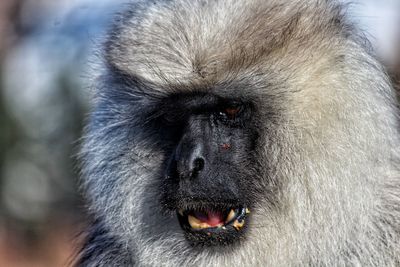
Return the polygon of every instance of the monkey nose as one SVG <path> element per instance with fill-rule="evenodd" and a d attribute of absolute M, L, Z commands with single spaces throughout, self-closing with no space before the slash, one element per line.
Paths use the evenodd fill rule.
<path fill-rule="evenodd" d="M 191 147 L 191 149 L 183 150 L 181 150 L 178 156 L 178 171 L 180 175 L 181 178 L 186 179 L 190 179 L 197 178 L 199 174 L 202 170 L 204 170 L 206 162 L 201 145 L 196 145 L 195 147 Z"/>
<path fill-rule="evenodd" d="M 192 162 L 190 167 L 191 171 L 191 176 L 197 176 L 198 173 L 204 169 L 205 162 L 204 158 L 200 157 L 196 157 Z"/>
<path fill-rule="evenodd" d="M 204 169 L 205 165 L 205 159 L 203 156 L 203 151 L 202 147 L 198 143 L 192 150 L 189 155 L 189 158 L 186 160 L 190 178 L 196 178 L 200 172 Z"/>

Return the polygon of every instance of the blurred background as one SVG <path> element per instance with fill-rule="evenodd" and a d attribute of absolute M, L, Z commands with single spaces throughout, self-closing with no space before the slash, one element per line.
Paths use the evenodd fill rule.
<path fill-rule="evenodd" d="M 83 123 L 89 108 L 91 80 L 94 76 L 93 68 L 98 60 L 96 54 L 107 26 L 112 19 L 115 11 L 124 7 L 121 0 L 0 0 L 0 266 L 20 267 L 27 266 L 69 266 L 73 261 L 73 256 L 82 241 L 78 236 L 85 228 L 84 204 L 78 192 L 79 165 L 76 160 Z M 400 0 L 358 0 L 350 8 L 351 18 L 365 31 L 394 80 L 400 81 Z"/>

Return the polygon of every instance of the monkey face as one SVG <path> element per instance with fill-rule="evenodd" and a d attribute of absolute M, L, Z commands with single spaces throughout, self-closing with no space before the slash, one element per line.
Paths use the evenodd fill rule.
<path fill-rule="evenodd" d="M 229 244 L 241 237 L 246 227 L 253 199 L 249 193 L 252 189 L 252 181 L 257 177 L 254 164 L 255 149 L 257 142 L 257 135 L 252 118 L 255 111 L 253 105 L 238 98 L 226 98 L 204 93 L 198 94 L 194 93 L 189 95 L 175 95 L 163 100 L 157 107 L 162 107 L 152 117 L 156 117 L 156 123 L 164 129 L 165 150 L 167 160 L 163 177 L 161 192 L 163 192 L 161 202 L 165 209 L 176 212 L 181 226 L 188 240 L 194 245 L 212 245 Z"/>

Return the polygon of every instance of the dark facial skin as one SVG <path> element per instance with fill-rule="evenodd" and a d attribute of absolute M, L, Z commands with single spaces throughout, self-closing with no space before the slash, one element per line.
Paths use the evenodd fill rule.
<path fill-rule="evenodd" d="M 162 185 L 162 202 L 166 209 L 176 211 L 182 227 L 189 241 L 194 245 L 214 245 L 229 244 L 241 237 L 244 229 L 237 227 L 231 223 L 226 223 L 223 228 L 219 227 L 204 229 L 193 229 L 188 223 L 188 215 L 196 211 L 202 211 L 206 213 L 211 210 L 219 212 L 225 218 L 230 210 L 234 209 L 241 223 L 246 215 L 244 211 L 250 207 L 252 202 L 250 191 L 255 174 L 254 158 L 257 141 L 257 135 L 252 117 L 254 106 L 249 102 L 234 98 L 229 99 L 207 94 L 192 94 L 190 95 L 174 95 L 161 101 L 158 106 L 158 110 L 152 116 L 156 118 L 157 125 L 162 128 L 162 136 L 168 160 L 165 170 L 164 181 Z"/>

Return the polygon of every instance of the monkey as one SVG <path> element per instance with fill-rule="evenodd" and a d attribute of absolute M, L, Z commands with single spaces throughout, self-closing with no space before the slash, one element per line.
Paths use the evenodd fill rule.
<path fill-rule="evenodd" d="M 400 150 L 398 109 L 392 83 L 361 30 L 349 19 L 344 5 L 334 0 L 191 0 L 145 1 L 135 0 L 118 15 L 107 36 L 102 49 L 102 68 L 95 81 L 95 94 L 82 148 L 82 185 L 93 219 L 87 232 L 87 238 L 79 257 L 78 266 L 400 266 Z"/>

